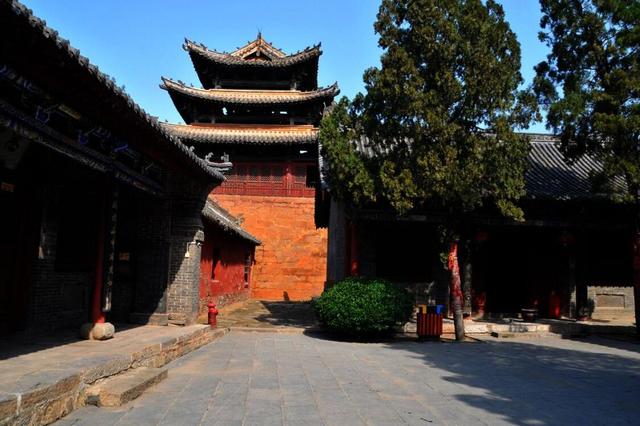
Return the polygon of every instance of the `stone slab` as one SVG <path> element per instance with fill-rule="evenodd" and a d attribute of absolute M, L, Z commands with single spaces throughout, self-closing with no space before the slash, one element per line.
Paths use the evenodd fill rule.
<path fill-rule="evenodd" d="M 6 419 L 13 416 L 17 414 L 18 408 L 18 400 L 16 394 L 0 392 L 0 424 L 4 424 L 1 419 Z"/>
<path fill-rule="evenodd" d="M 96 385 L 96 389 L 91 389 L 87 392 L 91 395 L 87 399 L 88 403 L 102 407 L 116 407 L 124 404 L 137 398 L 146 390 L 167 378 L 169 371 L 165 368 L 155 368 L 141 367 L 119 375 L 100 384 Z"/>
<path fill-rule="evenodd" d="M 306 334 L 260 333 L 240 333 L 234 331 L 216 342 L 191 353 L 172 366 L 169 377 L 134 401 L 117 409 L 101 408 L 114 414 L 110 424 L 280 424 L 295 425 L 414 424 L 419 425 L 474 424 L 636 424 L 640 413 L 638 381 L 640 377 L 640 347 L 636 341 L 625 342 L 592 336 L 578 340 L 540 337 L 535 339 L 499 339 L 483 334 L 483 344 L 423 344 L 407 341 L 389 341 L 373 343 L 344 342 Z M 95 407 L 86 407 L 71 415 L 80 424 L 95 424 Z"/>
<path fill-rule="evenodd" d="M 137 367 L 159 367 L 202 346 L 227 333 L 228 329 L 211 330 L 207 325 L 193 325 L 185 327 L 163 327 L 149 326 L 133 327 L 119 326 L 119 331 L 113 339 L 103 341 L 91 340 L 79 340 L 75 334 L 60 336 L 57 340 L 50 336 L 38 343 L 32 339 L 27 342 L 4 340 L 0 342 L 0 424 L 25 424 L 38 425 L 51 423 L 85 404 L 86 388 L 105 379 Z"/>

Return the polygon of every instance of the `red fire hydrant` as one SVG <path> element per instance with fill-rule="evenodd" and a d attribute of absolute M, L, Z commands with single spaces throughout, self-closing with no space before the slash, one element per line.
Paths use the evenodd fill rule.
<path fill-rule="evenodd" d="M 208 306 L 208 322 L 211 328 L 217 328 L 217 316 L 219 312 L 216 307 L 216 306 L 213 302 L 209 302 L 207 306 Z"/>

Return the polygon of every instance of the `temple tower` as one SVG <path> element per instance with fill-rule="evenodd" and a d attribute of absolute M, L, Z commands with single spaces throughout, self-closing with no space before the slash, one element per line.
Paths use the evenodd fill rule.
<path fill-rule="evenodd" d="M 257 249 L 252 276 L 252 298 L 264 300 L 305 300 L 323 292 L 326 271 L 327 230 L 316 228 L 314 219 L 315 199 L 319 179 L 318 164 L 318 126 L 324 110 L 339 92 L 337 84 L 322 88 L 317 85 L 318 60 L 321 54 L 320 44 L 289 55 L 266 42 L 259 33 L 255 40 L 231 53 L 218 52 L 188 40 L 182 45 L 189 54 L 202 87 L 198 88 L 163 77 L 162 88 L 168 91 L 185 124 L 165 124 L 169 131 L 195 150 L 197 155 L 216 161 L 230 161 L 234 164 L 225 182 L 211 193 L 210 197 L 243 221 L 242 226 L 263 242 Z"/>

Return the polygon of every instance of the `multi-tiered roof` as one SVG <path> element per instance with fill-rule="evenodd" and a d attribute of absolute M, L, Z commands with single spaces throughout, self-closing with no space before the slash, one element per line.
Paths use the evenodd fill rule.
<path fill-rule="evenodd" d="M 217 52 L 187 39 L 183 46 L 190 56 L 203 88 L 198 88 L 167 78 L 162 78 L 162 88 L 168 91 L 186 125 L 170 124 L 165 127 L 188 144 L 208 143 L 217 144 L 308 144 L 317 142 L 317 126 L 325 109 L 339 92 L 337 84 L 320 89 L 317 84 L 318 58 L 322 54 L 319 44 L 290 55 L 268 43 L 258 34 L 257 39 L 230 53 Z"/>

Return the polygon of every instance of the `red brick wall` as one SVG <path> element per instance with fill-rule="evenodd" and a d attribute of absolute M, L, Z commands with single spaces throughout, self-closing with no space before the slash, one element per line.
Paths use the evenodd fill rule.
<path fill-rule="evenodd" d="M 245 256 L 249 254 L 253 256 L 254 246 L 238 238 L 225 233 L 213 226 L 206 224 L 205 229 L 205 239 L 202 249 L 200 274 L 200 315 L 207 314 L 207 305 L 211 300 L 219 306 L 245 299 L 249 296 L 252 278 L 250 273 L 249 282 L 245 284 L 244 277 Z M 219 249 L 219 260 L 215 269 L 215 274 L 212 274 L 214 249 Z"/>
<path fill-rule="evenodd" d="M 307 300 L 322 293 L 326 275 L 327 229 L 316 229 L 314 221 L 314 198 L 214 194 L 213 198 L 224 208 L 236 216 L 244 218 L 243 227 L 263 242 L 256 249 L 256 262 L 252 270 L 251 297 L 261 300 Z"/>

